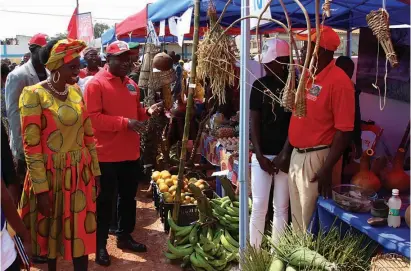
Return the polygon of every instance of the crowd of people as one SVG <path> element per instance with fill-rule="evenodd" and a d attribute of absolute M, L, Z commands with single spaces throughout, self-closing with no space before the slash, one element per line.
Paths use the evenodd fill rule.
<path fill-rule="evenodd" d="M 30 54 L 23 65 L 12 71 L 5 63 L 1 65 L 2 79 L 2 160 L 1 164 L 2 188 L 2 231 L 6 246 L 2 245 L 2 255 L 10 255 L 2 263 L 2 270 L 19 270 L 18 258 L 10 237 L 6 233 L 5 222 L 9 223 L 21 238 L 34 263 L 48 263 L 48 270 L 57 270 L 58 255 L 73 262 L 74 270 L 88 270 L 88 255 L 96 252 L 96 263 L 108 267 L 112 261 L 106 247 L 109 234 L 116 234 L 117 248 L 139 252 L 147 252 L 146 246 L 133 240 L 131 236 L 136 224 L 136 194 L 139 181 L 144 179 L 143 163 L 140 158 L 140 137 L 147 129 L 144 120 L 165 113 L 161 101 L 146 108 L 141 103 L 143 94 L 137 85 L 140 72 L 139 44 L 116 41 L 107 46 L 104 62 L 97 50 L 78 40 L 46 40 L 44 33 L 33 36 L 29 43 Z M 308 228 L 318 195 L 330 196 L 331 185 L 341 182 L 342 155 L 351 144 L 355 145 L 356 157 L 362 153 L 359 129 L 360 114 L 357 91 L 350 79 L 355 68 L 351 59 L 343 56 L 334 61 L 334 53 L 341 41 L 332 28 L 324 28 L 321 33 L 319 50 L 314 57 L 317 63 L 315 74 L 308 80 L 306 96 L 306 117 L 299 118 L 271 100 L 264 92 L 269 91 L 278 96 L 284 88 L 289 72 L 289 46 L 287 42 L 277 39 L 270 40 L 261 60 L 267 74 L 254 82 L 250 95 L 251 138 L 253 145 L 251 164 L 251 181 L 253 204 L 250 222 L 250 243 L 258 248 L 261 244 L 270 197 L 270 189 L 274 182 L 273 204 L 274 212 L 272 232 L 275 243 L 288 222 L 290 205 L 293 225 L 303 230 Z M 180 56 L 170 51 L 177 80 L 171 87 L 175 103 L 184 102 L 184 97 L 180 95 L 190 63 L 182 62 Z M 228 91 L 229 103 L 235 101 L 233 91 Z M 80 56 L 84 57 L 86 67 L 82 67 Z M 310 40 L 315 40 L 316 33 L 312 32 Z M 298 39 L 307 40 L 307 36 L 299 35 Z M 225 107 L 219 107 L 222 113 Z"/>
<path fill-rule="evenodd" d="M 120 41 L 110 44 L 106 51 L 107 63 L 102 67 L 98 51 L 93 48 L 87 48 L 84 42 L 77 40 L 54 40 L 47 42 L 44 34 L 34 35 L 29 44 L 31 58 L 25 64 L 10 73 L 2 64 L 2 88 L 4 100 L 2 106 L 2 183 L 8 188 L 1 191 L 11 197 L 2 196 L 2 230 L 6 221 L 15 229 L 22 239 L 34 263 L 48 263 L 48 270 L 57 270 L 57 258 L 60 254 L 65 260 L 73 260 L 74 270 L 88 270 L 88 254 L 96 253 L 96 263 L 105 266 L 110 265 L 110 257 L 106 248 L 114 200 L 118 200 L 116 224 L 117 246 L 121 249 L 126 249 L 136 252 L 146 252 L 146 246 L 133 240 L 131 234 L 135 227 L 137 186 L 142 174 L 140 162 L 140 134 L 145 128 L 143 121 L 163 111 L 161 102 L 145 109 L 141 106 L 139 87 L 127 75 L 135 70 L 130 67 L 139 50 L 137 43 L 131 50 L 127 43 Z M 7 262 L 2 262 L 2 270 L 20 270 L 14 247 L 2 245 L 2 256 L 10 255 Z M 81 91 L 78 82 L 86 77 L 90 79 Z M 88 66 L 81 69 L 80 58 L 82 54 Z M 17 205 L 20 218 L 16 223 Z"/>

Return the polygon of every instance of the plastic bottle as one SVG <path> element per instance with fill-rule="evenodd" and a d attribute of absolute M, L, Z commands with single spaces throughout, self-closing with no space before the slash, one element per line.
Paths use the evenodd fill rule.
<path fill-rule="evenodd" d="M 388 221 L 388 226 L 391 227 L 395 228 L 399 227 L 401 223 L 400 210 L 402 202 L 399 196 L 399 190 L 397 189 L 393 189 L 392 192 L 392 197 L 389 199 L 388 204 L 389 210 Z"/>

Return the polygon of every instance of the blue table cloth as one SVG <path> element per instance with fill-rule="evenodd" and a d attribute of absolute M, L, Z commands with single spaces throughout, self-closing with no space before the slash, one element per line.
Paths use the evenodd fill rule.
<path fill-rule="evenodd" d="M 317 233 L 321 222 L 321 228 L 326 231 L 328 229 L 334 224 L 336 226 L 340 226 L 345 223 L 346 229 L 350 226 L 360 231 L 384 247 L 385 252 L 391 252 L 403 255 L 408 258 L 410 258 L 410 230 L 403 219 L 400 228 L 392 228 L 387 226 L 383 227 L 373 227 L 368 224 L 367 220 L 372 217 L 370 213 L 352 213 L 344 210 L 336 205 L 336 203 L 332 200 L 326 200 L 320 197 L 317 203 L 317 210 L 312 219 L 312 231 Z M 404 216 L 404 211 L 401 211 L 401 216 Z"/>

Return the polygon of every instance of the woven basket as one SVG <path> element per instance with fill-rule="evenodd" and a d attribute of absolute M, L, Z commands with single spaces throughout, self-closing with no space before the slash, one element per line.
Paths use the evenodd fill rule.
<path fill-rule="evenodd" d="M 176 78 L 176 75 L 174 69 L 171 69 L 167 71 L 154 72 L 152 73 L 152 77 L 150 81 L 149 82 L 149 88 L 155 89 L 156 90 L 160 89 L 164 86 L 166 85 L 170 85 L 171 83 L 175 82 Z"/>
<path fill-rule="evenodd" d="M 366 17 L 367 23 L 373 33 L 377 38 L 383 48 L 387 58 L 393 68 L 399 64 L 391 39 L 391 36 L 389 26 L 390 26 L 389 21 L 389 15 L 387 11 L 383 9 L 379 9 L 378 11 L 371 11 Z"/>
<path fill-rule="evenodd" d="M 371 271 L 409 271 L 410 269 L 410 261 L 406 258 L 400 255 L 394 254 L 381 254 L 383 255 L 378 255 L 373 258 L 372 257 L 371 266 Z"/>
<path fill-rule="evenodd" d="M 155 46 L 154 44 L 147 43 L 145 46 L 145 52 L 143 61 L 140 73 L 138 85 L 141 88 L 147 88 L 149 83 L 150 75 L 151 72 L 152 74 L 152 61 L 154 57 L 160 50 L 160 48 Z"/>

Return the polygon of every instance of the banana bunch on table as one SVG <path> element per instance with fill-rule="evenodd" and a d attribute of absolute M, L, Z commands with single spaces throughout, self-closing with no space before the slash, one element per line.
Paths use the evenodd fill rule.
<path fill-rule="evenodd" d="M 239 262 L 239 203 L 238 201 L 232 201 L 227 197 L 222 198 L 217 198 L 210 201 L 214 218 L 214 222 L 209 222 L 203 223 L 196 221 L 191 225 L 183 227 L 176 225 L 169 212 L 168 217 L 168 222 L 170 226 L 175 232 L 175 236 L 176 240 L 174 245 L 168 239 L 168 250 L 165 254 L 166 258 L 172 260 L 181 259 L 183 262 L 181 266 L 183 268 L 190 266 L 196 271 L 209 271 L 230 270 L 232 262 Z"/>

